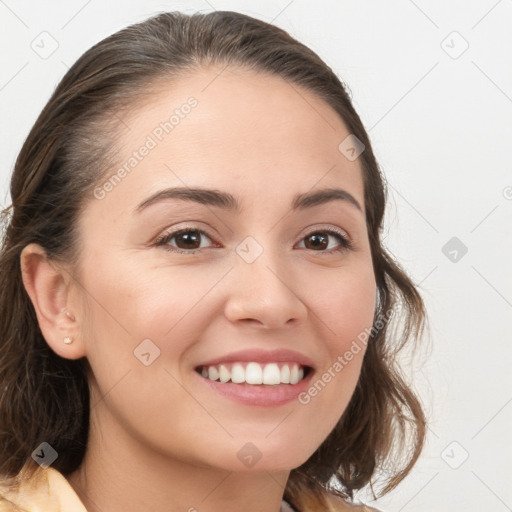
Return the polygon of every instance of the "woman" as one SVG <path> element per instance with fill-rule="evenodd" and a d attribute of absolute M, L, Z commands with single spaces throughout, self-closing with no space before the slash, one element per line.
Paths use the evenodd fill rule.
<path fill-rule="evenodd" d="M 426 424 L 419 401 L 402 379 L 394 357 L 405 343 L 422 335 L 425 317 L 422 299 L 406 274 L 384 249 L 379 238 L 385 206 L 385 186 L 365 131 L 340 80 L 316 54 L 273 25 L 233 12 L 188 15 L 164 13 L 113 34 L 87 51 L 65 75 L 35 124 L 18 157 L 11 182 L 12 207 L 4 211 L 5 237 L 1 255 L 1 426 L 2 510 L 131 511 L 259 511 L 366 510 L 354 501 L 355 492 L 368 486 L 388 492 L 411 470 L 421 451 Z M 396 316 L 403 322 L 392 330 Z"/>

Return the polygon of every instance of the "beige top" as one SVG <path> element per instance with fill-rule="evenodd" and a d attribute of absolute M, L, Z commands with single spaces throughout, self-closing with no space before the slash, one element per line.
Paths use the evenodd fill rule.
<path fill-rule="evenodd" d="M 16 493 L 1 492 L 0 496 L 6 498 L 15 504 L 19 508 L 32 512 L 87 512 L 86 508 L 72 487 L 63 475 L 58 471 L 52 467 L 44 468 L 40 468 L 33 479 L 29 482 L 24 482 Z M 9 512 L 19 510 L 0 498 L 0 512 Z"/>
<path fill-rule="evenodd" d="M 0 487 L 0 512 L 16 512 L 20 510 L 30 512 L 87 512 L 86 508 L 66 478 L 57 470 L 51 467 L 45 468 L 40 467 L 31 482 L 24 482 L 16 492 L 6 492 L 4 488 Z M 378 511 L 367 506 L 361 506 L 351 505 L 333 496 L 328 499 L 329 511 L 336 512 L 346 511 L 363 512 Z M 15 508 L 11 503 L 17 506 Z"/>

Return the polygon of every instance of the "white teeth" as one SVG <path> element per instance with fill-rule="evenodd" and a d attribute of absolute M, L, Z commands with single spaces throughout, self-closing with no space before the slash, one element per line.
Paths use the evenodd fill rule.
<path fill-rule="evenodd" d="M 263 384 L 263 372 L 261 367 L 258 363 L 250 362 L 247 366 L 245 371 L 246 373 L 246 377 L 245 379 L 248 384 Z"/>
<path fill-rule="evenodd" d="M 293 365 L 290 372 L 290 384 L 296 384 L 299 380 L 299 376 L 298 367 L 297 365 Z"/>
<path fill-rule="evenodd" d="M 230 381 L 237 384 L 246 383 L 252 385 L 265 385 L 296 384 L 304 378 L 304 368 L 296 363 L 286 363 L 281 366 L 277 363 L 260 364 L 255 362 L 248 362 L 245 367 L 242 363 L 227 364 L 221 364 L 217 366 L 201 367 L 201 375 L 214 381 L 219 381 L 225 383 Z"/>
<path fill-rule="evenodd" d="M 281 369 L 281 382 L 284 383 L 290 383 L 290 369 L 288 365 L 283 365 L 283 366 Z"/>
<path fill-rule="evenodd" d="M 245 371 L 242 365 L 238 363 L 236 363 L 232 366 L 231 373 L 231 381 L 234 383 L 241 383 L 245 382 Z"/>
<path fill-rule="evenodd" d="M 226 382 L 230 380 L 231 378 L 230 372 L 229 371 L 226 367 L 225 365 L 220 365 L 219 370 L 219 377 L 221 382 Z"/>
<path fill-rule="evenodd" d="M 263 384 L 269 385 L 273 385 L 280 384 L 281 380 L 280 375 L 280 370 L 277 364 L 273 363 L 266 365 L 263 372 Z"/>
<path fill-rule="evenodd" d="M 212 380 L 217 380 L 219 377 L 219 373 L 216 367 L 214 366 L 210 366 L 208 369 L 209 379 Z"/>

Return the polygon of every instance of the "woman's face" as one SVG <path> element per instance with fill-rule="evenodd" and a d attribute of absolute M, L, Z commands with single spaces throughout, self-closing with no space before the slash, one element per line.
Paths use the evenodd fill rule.
<path fill-rule="evenodd" d="M 84 354 L 92 367 L 92 418 L 97 428 L 162 455 L 190 463 L 236 471 L 291 469 L 305 462 L 332 430 L 348 404 L 360 372 L 365 346 L 353 344 L 359 334 L 372 326 L 376 289 L 365 219 L 364 194 L 360 159 L 347 158 L 338 146 L 350 135 L 337 113 L 312 93 L 274 77 L 246 70 L 211 67 L 163 88 L 151 100 L 122 119 L 120 165 L 110 170 L 87 205 L 79 224 L 82 247 L 75 313 L 79 317 Z M 308 202 L 304 197 L 326 189 L 342 189 L 336 199 Z M 257 382 L 260 377 L 275 384 L 212 381 L 219 372 L 221 380 Z M 193 200 L 197 189 L 216 191 L 201 193 L 202 201 Z M 337 232 L 350 241 L 352 248 L 347 248 Z M 173 237 L 174 232 L 187 229 L 187 233 Z M 172 189 L 184 190 L 179 197 Z"/>

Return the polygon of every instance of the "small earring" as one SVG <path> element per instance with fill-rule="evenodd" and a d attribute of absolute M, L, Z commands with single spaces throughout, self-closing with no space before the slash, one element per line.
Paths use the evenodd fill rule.
<path fill-rule="evenodd" d="M 64 338 L 64 343 L 67 344 L 71 344 L 73 340 L 73 338 L 68 336 Z"/>

